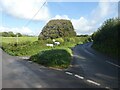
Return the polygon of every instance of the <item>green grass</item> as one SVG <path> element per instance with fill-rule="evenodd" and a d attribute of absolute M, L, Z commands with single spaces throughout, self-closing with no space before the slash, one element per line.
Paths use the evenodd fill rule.
<path fill-rule="evenodd" d="M 28 41 L 33 42 L 38 40 L 38 37 L 18 37 L 18 43 L 22 43 Z M 2 37 L 2 43 L 16 43 L 17 41 L 17 37 Z"/>
<path fill-rule="evenodd" d="M 71 59 L 72 59 L 70 54 L 67 50 L 63 49 L 52 49 L 50 50 L 46 50 L 39 53 L 35 55 L 31 56 L 30 60 L 36 62 L 40 64 L 48 67 L 61 68 L 67 68 L 69 65 L 71 61 Z"/>
<path fill-rule="evenodd" d="M 37 41 L 37 37 L 18 37 L 18 43 L 17 45 L 14 37 L 2 37 L 2 46 L 3 50 L 10 54 L 10 55 L 17 56 L 30 56 L 38 53 L 44 50 L 48 50 L 52 49 L 51 47 L 47 47 L 46 44 L 47 43 L 52 41 L 53 40 L 49 41 L 51 40 L 46 40 L 42 41 L 44 40 Z M 59 46 L 55 46 L 54 49 L 63 49 L 63 48 L 70 51 L 68 52 L 71 52 L 72 55 L 72 52 L 70 50 L 70 48 L 75 46 L 77 44 L 82 44 L 85 40 L 87 38 L 83 37 L 84 38 L 78 37 L 74 37 L 72 38 L 64 38 L 63 40 L 60 38 L 56 39 L 59 41 L 61 41 L 61 44 Z"/>
<path fill-rule="evenodd" d="M 75 46 L 77 44 L 81 44 L 85 42 L 87 38 L 88 37 L 79 37 L 65 38 L 61 38 L 55 39 L 61 43 L 61 44 L 57 46 L 57 45 L 53 47 L 47 47 L 46 44 L 48 43 L 52 43 L 52 40 L 48 39 L 50 40 L 41 40 L 37 41 L 37 37 L 19 37 L 19 42 L 17 45 L 15 40 L 14 42 L 14 39 L 16 38 L 9 38 L 11 37 L 4 38 L 3 36 L 2 43 L 2 49 L 9 54 L 15 56 L 31 56 L 31 60 L 43 65 L 50 67 L 61 68 L 67 68 L 69 66 L 72 55 L 72 51 L 71 48 Z"/>

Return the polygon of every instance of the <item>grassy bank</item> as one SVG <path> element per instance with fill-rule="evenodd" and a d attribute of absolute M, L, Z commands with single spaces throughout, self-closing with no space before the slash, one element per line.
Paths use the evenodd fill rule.
<path fill-rule="evenodd" d="M 72 52 L 71 48 L 75 46 L 77 44 L 81 44 L 86 42 L 87 37 L 80 37 L 64 38 L 57 38 L 56 41 L 60 42 L 60 45 L 56 45 L 53 47 L 49 47 L 45 45 L 48 43 L 52 43 L 54 42 L 50 39 L 46 40 L 41 40 L 37 41 L 36 37 L 31 37 L 31 40 L 29 36 L 27 41 L 27 38 L 24 39 L 26 40 L 21 40 L 25 38 L 23 37 L 19 37 L 19 41 L 20 40 L 18 44 L 14 41 L 13 42 L 11 41 L 15 38 L 8 38 L 10 40 L 3 41 L 2 46 L 3 50 L 9 54 L 15 56 L 31 56 L 30 60 L 43 65 L 45 66 L 57 68 L 67 68 L 69 66 L 72 56 Z M 2 38 L 5 39 L 6 39 L 6 38 Z"/>
<path fill-rule="evenodd" d="M 71 61 L 71 59 L 72 59 L 70 54 L 69 51 L 68 51 L 64 49 L 52 49 L 50 50 L 46 50 L 39 53 L 35 55 L 31 56 L 30 60 L 36 62 L 40 64 L 48 67 L 61 68 L 67 68 L 69 65 Z"/>

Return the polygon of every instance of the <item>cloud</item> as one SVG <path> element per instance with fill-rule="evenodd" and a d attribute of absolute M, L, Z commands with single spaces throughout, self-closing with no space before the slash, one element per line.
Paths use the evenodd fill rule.
<path fill-rule="evenodd" d="M 89 23 L 91 22 L 89 21 L 83 17 L 78 18 L 80 19 L 71 19 L 71 20 L 76 32 L 78 33 L 76 34 L 91 34 L 95 28 L 94 26 L 94 22 Z"/>
<path fill-rule="evenodd" d="M 108 1 L 105 2 L 101 0 L 98 4 L 98 6 L 91 12 L 91 16 L 88 17 L 90 18 L 81 17 L 78 19 L 71 19 L 72 22 L 75 29 L 78 35 L 79 34 L 91 34 L 95 31 L 96 31 L 99 26 L 100 28 L 101 23 L 105 21 L 104 20 L 108 19 L 109 18 L 114 18 L 112 17 L 118 15 L 116 14 L 117 12 L 117 8 L 116 4 L 118 3 L 106 2 Z"/>
<path fill-rule="evenodd" d="M 35 13 L 39 12 L 38 11 L 45 1 L 46 0 L 0 0 L 0 5 L 2 9 L 2 11 L 7 13 L 8 14 L 19 18 L 30 19 L 35 15 Z M 42 7 L 38 14 L 34 18 L 33 20 L 46 20 L 50 17 L 49 8 L 48 10 L 47 6 L 44 5 L 44 7 Z"/>
<path fill-rule="evenodd" d="M 17 28 L 13 28 L 5 27 L 1 26 L 0 28 L 0 32 L 7 32 L 11 31 L 15 33 L 19 33 L 27 35 L 34 35 L 34 32 L 30 29 L 26 27 Z"/>
<path fill-rule="evenodd" d="M 104 0 L 100 0 L 100 2 L 99 2 L 97 7 L 95 7 L 97 8 L 93 10 L 91 14 L 92 17 L 95 21 L 96 19 L 96 22 L 101 20 L 105 18 L 118 12 L 117 9 L 117 3 L 110 2 L 107 0 L 106 1 L 105 3 Z"/>
<path fill-rule="evenodd" d="M 68 16 L 66 15 L 57 15 L 51 19 L 65 19 L 70 20 Z"/>
<path fill-rule="evenodd" d="M 59 19 L 63 19 L 70 20 L 70 18 L 66 15 L 57 15 L 53 17 L 52 17 L 47 20 L 46 20 L 45 24 L 49 22 L 50 20 Z"/>

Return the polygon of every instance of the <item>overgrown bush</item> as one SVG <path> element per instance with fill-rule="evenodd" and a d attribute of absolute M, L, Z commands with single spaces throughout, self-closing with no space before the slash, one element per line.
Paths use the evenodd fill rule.
<path fill-rule="evenodd" d="M 64 39 L 62 38 L 57 38 L 55 39 L 57 42 L 64 43 Z"/>
<path fill-rule="evenodd" d="M 98 50 L 99 51 L 108 55 L 109 56 L 117 58 L 119 57 L 120 59 L 120 53 L 117 52 L 120 50 L 119 46 L 120 44 L 120 40 L 118 36 L 119 33 L 120 35 L 120 19 L 118 18 L 113 18 L 111 19 L 106 20 L 100 28 L 94 33 L 93 33 L 92 37 L 94 41 L 93 42 L 93 46 L 92 46 L 93 48 Z"/>
<path fill-rule="evenodd" d="M 45 66 L 52 67 L 63 68 L 67 68 L 70 64 L 71 60 L 71 56 L 70 53 L 63 49 L 51 49 L 53 50 L 49 50 L 43 51 L 37 54 L 30 57 L 30 61 L 31 60 Z"/>
<path fill-rule="evenodd" d="M 52 44 L 53 43 L 52 39 L 48 39 L 47 38 L 46 43 Z"/>
<path fill-rule="evenodd" d="M 43 28 L 42 31 L 38 37 L 38 40 L 42 40 L 43 38 L 43 40 L 50 39 L 54 39 L 62 37 L 62 38 L 65 37 L 72 37 L 76 36 L 76 33 L 72 24 L 70 20 L 58 19 L 54 20 L 50 20 Z"/>

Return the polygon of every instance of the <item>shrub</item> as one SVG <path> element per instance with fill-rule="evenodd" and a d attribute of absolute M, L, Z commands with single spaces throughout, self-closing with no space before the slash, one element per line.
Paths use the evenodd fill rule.
<path fill-rule="evenodd" d="M 66 50 L 62 49 L 51 49 L 53 50 L 49 50 L 43 51 L 38 54 L 34 55 L 30 57 L 30 60 L 34 61 L 42 65 L 50 67 L 65 68 L 66 68 L 70 65 L 71 59 L 71 57 L 70 52 L 69 54 Z"/>
<path fill-rule="evenodd" d="M 47 38 L 46 43 L 52 44 L 53 43 L 52 39 L 48 39 Z"/>
<path fill-rule="evenodd" d="M 101 27 L 94 33 L 93 33 L 92 37 L 93 41 L 93 45 L 92 47 L 97 50 L 103 53 L 105 53 L 105 54 L 115 58 L 117 57 L 117 58 L 119 57 L 120 59 L 120 53 L 118 53 L 118 50 L 120 50 L 119 46 L 120 44 L 120 39 L 117 38 L 119 38 L 118 36 L 120 29 L 120 19 L 118 18 L 113 19 L 115 18 L 111 19 L 109 19 L 105 21 Z"/>
<path fill-rule="evenodd" d="M 60 19 L 62 20 L 56 19 L 58 20 L 51 20 L 43 27 L 42 31 L 38 37 L 38 40 L 44 39 L 42 40 L 50 39 L 54 39 L 62 37 L 71 37 L 76 36 L 76 31 L 75 33 L 74 28 L 70 20 L 66 20 Z"/>
<path fill-rule="evenodd" d="M 55 39 L 55 40 L 61 43 L 64 43 L 64 39 L 62 38 L 59 38 Z"/>

